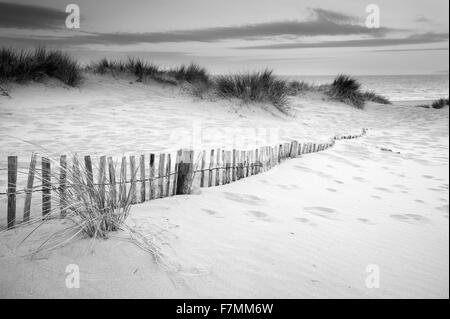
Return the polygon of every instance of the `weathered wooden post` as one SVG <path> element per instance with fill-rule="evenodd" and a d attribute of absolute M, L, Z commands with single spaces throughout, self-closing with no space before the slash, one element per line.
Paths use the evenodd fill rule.
<path fill-rule="evenodd" d="M 170 186 L 171 168 L 171 153 L 167 154 L 166 171 L 166 177 L 167 175 L 166 184 L 166 190 L 165 197 L 169 197 L 170 195 Z"/>
<path fill-rule="evenodd" d="M 165 154 L 163 153 L 164 154 L 160 154 L 159 158 L 158 177 L 158 198 L 163 198 L 164 196 L 164 170 L 165 158 Z"/>
<path fill-rule="evenodd" d="M 140 198 L 141 202 L 145 202 L 146 198 L 146 189 L 145 170 L 145 154 L 142 154 L 140 157 L 140 165 L 139 163 L 140 171 Z"/>
<path fill-rule="evenodd" d="M 179 195 L 186 194 L 190 194 L 193 178 L 193 167 L 194 151 L 190 150 L 181 150 L 181 156 L 180 161 L 178 165 L 177 178 L 177 185 L 176 194 Z"/>
<path fill-rule="evenodd" d="M 124 205 L 126 203 L 127 199 L 126 189 L 127 189 L 126 185 L 127 179 L 127 164 L 126 157 L 122 157 L 120 175 L 120 181 L 119 194 L 119 198 L 121 205 Z"/>
<path fill-rule="evenodd" d="M 106 156 L 101 156 L 99 162 L 98 186 L 99 188 L 100 198 L 101 208 L 105 208 L 106 204 L 105 195 L 106 172 Z"/>
<path fill-rule="evenodd" d="M 110 199 L 114 209 L 116 206 L 116 202 L 117 198 L 116 191 L 116 187 L 115 168 L 114 163 L 112 157 L 108 157 L 108 162 L 109 178 L 109 182 L 110 188 L 109 186 L 110 194 Z"/>
<path fill-rule="evenodd" d="M 49 214 L 51 210 L 51 167 L 50 160 L 47 158 L 42 157 L 42 188 L 43 186 L 42 193 L 42 215 L 45 216 Z"/>
<path fill-rule="evenodd" d="M 149 159 L 149 198 L 150 200 L 155 198 L 155 188 L 154 184 L 155 172 L 155 154 L 151 153 Z"/>
<path fill-rule="evenodd" d="M 65 207 L 67 206 L 66 199 L 66 193 L 67 187 L 66 183 L 67 177 L 67 159 L 66 155 L 62 155 L 60 158 L 60 170 L 59 181 L 59 185 L 60 213 L 61 217 L 65 217 Z"/>
<path fill-rule="evenodd" d="M 214 150 L 213 148 L 210 152 L 209 172 L 208 177 L 208 187 L 211 187 L 212 185 L 213 170 L 214 164 Z"/>
<path fill-rule="evenodd" d="M 23 222 L 28 222 L 30 218 L 31 208 L 31 203 L 33 188 L 35 172 L 36 162 L 36 154 L 33 153 L 31 157 L 28 177 L 26 191 L 25 189 L 26 195 L 24 207 Z"/>
<path fill-rule="evenodd" d="M 220 170 L 220 149 L 217 149 L 216 158 L 216 162 L 215 179 L 215 186 L 219 186 L 220 184 L 220 178 L 219 174 Z"/>
<path fill-rule="evenodd" d="M 233 149 L 232 154 L 232 182 L 236 181 L 236 176 L 237 168 L 236 170 L 237 158 L 237 153 L 236 149 Z"/>
<path fill-rule="evenodd" d="M 85 163 L 87 182 L 87 183 L 90 193 L 93 189 L 94 184 L 93 179 L 93 173 L 91 157 L 88 155 L 84 157 Z"/>
<path fill-rule="evenodd" d="M 205 178 L 206 160 L 206 151 L 202 151 L 201 156 L 201 163 L 200 180 L 200 186 L 202 189 L 205 185 Z"/>
<path fill-rule="evenodd" d="M 8 179 L 7 196 L 8 200 L 7 207 L 7 228 L 10 229 L 15 226 L 16 218 L 16 201 L 17 167 L 17 156 L 8 156 Z"/>
<path fill-rule="evenodd" d="M 136 173 L 137 175 L 135 160 L 135 156 L 129 156 L 130 168 L 130 182 L 131 202 L 132 204 L 136 204 L 137 203 L 136 184 Z"/>

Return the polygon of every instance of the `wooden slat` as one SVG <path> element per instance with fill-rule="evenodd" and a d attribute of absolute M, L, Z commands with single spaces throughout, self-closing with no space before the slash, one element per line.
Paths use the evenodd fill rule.
<path fill-rule="evenodd" d="M 191 191 L 192 182 L 193 174 L 193 164 L 194 152 L 191 150 L 182 150 L 180 160 L 178 167 L 177 178 L 177 189 L 176 194 L 178 195 L 185 194 L 189 194 Z"/>
<path fill-rule="evenodd" d="M 142 154 L 140 157 L 140 162 L 139 166 L 140 170 L 140 203 L 145 202 L 146 198 L 146 182 L 145 177 L 146 179 L 145 168 L 145 154 Z"/>
<path fill-rule="evenodd" d="M 164 154 L 160 154 L 159 158 L 158 177 L 158 198 L 163 198 L 164 196 L 164 170 L 165 158 L 165 154 L 163 153 Z"/>
<path fill-rule="evenodd" d="M 201 164 L 200 181 L 200 187 L 205 187 L 205 178 L 206 160 L 206 151 L 202 151 L 201 156 Z"/>
<path fill-rule="evenodd" d="M 135 156 L 129 156 L 130 168 L 130 189 L 131 195 L 130 193 L 131 198 L 131 202 L 132 204 L 136 204 L 137 202 L 137 192 L 136 181 L 137 171 L 136 167 Z"/>
<path fill-rule="evenodd" d="M 113 209 L 116 207 L 117 195 L 116 186 L 115 167 L 112 157 L 108 157 L 108 163 L 109 179 L 109 183 L 110 201 Z"/>
<path fill-rule="evenodd" d="M 237 168 L 236 170 L 237 160 L 237 153 L 236 149 L 233 149 L 232 154 L 232 176 L 231 178 L 233 182 L 236 181 L 236 176 Z"/>
<path fill-rule="evenodd" d="M 63 154 L 60 158 L 60 166 L 59 185 L 60 213 L 61 217 L 65 217 L 65 209 L 67 206 L 67 202 L 66 197 L 67 193 L 67 156 Z"/>
<path fill-rule="evenodd" d="M 177 179 L 178 170 L 178 166 L 181 160 L 182 152 L 182 150 L 178 150 L 176 156 L 174 172 L 173 183 L 173 190 L 172 192 L 173 196 L 176 195 L 177 189 L 177 183 L 178 177 Z"/>
<path fill-rule="evenodd" d="M 94 186 L 93 175 L 93 171 L 91 157 L 88 155 L 84 157 L 85 163 L 86 172 L 87 184 L 89 188 L 89 191 L 92 191 Z"/>
<path fill-rule="evenodd" d="M 213 172 L 214 162 L 214 150 L 213 148 L 210 152 L 210 159 L 209 168 L 208 183 L 208 187 L 211 187 L 212 185 Z"/>
<path fill-rule="evenodd" d="M 23 218 L 23 222 L 27 222 L 30 220 L 31 208 L 32 193 L 36 168 L 36 154 L 33 153 L 31 157 L 28 176 L 27 182 L 27 186 L 25 191 L 26 193 L 24 208 Z"/>
<path fill-rule="evenodd" d="M 42 157 L 42 188 L 43 186 L 42 193 L 42 214 L 43 216 L 47 216 L 51 211 L 51 166 L 50 161 L 48 158 Z"/>
<path fill-rule="evenodd" d="M 155 154 L 151 153 L 149 159 L 149 199 L 151 200 L 155 198 L 156 198 L 155 193 Z"/>
<path fill-rule="evenodd" d="M 99 162 L 98 183 L 98 188 L 100 196 L 100 202 L 101 208 L 105 208 L 106 204 L 105 190 L 106 188 L 106 156 L 101 156 Z"/>
<path fill-rule="evenodd" d="M 165 196 L 168 197 L 170 196 L 170 186 L 171 168 L 171 153 L 167 154 L 166 171 L 166 191 Z"/>
<path fill-rule="evenodd" d="M 127 162 L 126 157 L 122 157 L 121 163 L 120 178 L 119 197 L 119 198 L 121 205 L 125 204 L 127 200 L 127 188 L 126 184 L 127 180 Z"/>
<path fill-rule="evenodd" d="M 219 175 L 220 169 L 220 162 L 221 164 L 220 157 L 220 149 L 217 149 L 216 158 L 216 162 L 215 179 L 215 186 L 219 186 L 220 184 L 220 173 Z"/>
<path fill-rule="evenodd" d="M 17 156 L 8 156 L 8 178 L 7 197 L 8 201 L 7 204 L 7 228 L 10 229 L 14 227 L 16 222 L 16 198 L 17 176 Z"/>

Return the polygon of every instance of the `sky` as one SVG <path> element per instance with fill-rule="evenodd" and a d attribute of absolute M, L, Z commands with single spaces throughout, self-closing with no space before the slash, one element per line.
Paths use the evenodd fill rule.
<path fill-rule="evenodd" d="M 0 1 L 0 46 L 10 46 L 27 49 L 42 45 L 67 51 L 81 62 L 86 63 L 104 57 L 119 59 L 136 56 L 167 67 L 194 62 L 206 67 L 213 73 L 243 72 L 272 68 L 279 74 L 290 75 L 331 75 L 346 73 L 356 75 L 375 74 L 449 74 L 449 0 L 339 0 L 130 0 L 126 1 L 112 0 L 44 0 L 36 1 L 28 0 Z M 66 7 L 70 4 L 76 4 L 80 9 L 80 29 L 70 29 L 66 28 Z M 369 14 L 366 9 L 371 3 L 379 7 L 379 28 L 369 28 L 366 24 L 366 19 Z"/>

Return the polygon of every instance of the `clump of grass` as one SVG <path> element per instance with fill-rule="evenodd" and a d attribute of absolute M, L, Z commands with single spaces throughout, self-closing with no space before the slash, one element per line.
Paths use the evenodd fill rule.
<path fill-rule="evenodd" d="M 206 83 L 210 82 L 209 76 L 205 68 L 201 67 L 196 64 L 192 63 L 188 66 L 183 65 L 177 68 L 168 71 L 167 73 L 172 76 L 178 81 L 192 83 Z"/>
<path fill-rule="evenodd" d="M 109 60 L 103 57 L 101 60 L 91 63 L 86 69 L 91 70 L 96 73 L 103 74 L 109 72 L 113 74 L 122 73 L 129 73 L 137 76 L 139 81 L 142 81 L 144 77 L 154 78 L 162 73 L 159 69 L 159 67 L 151 63 L 146 62 L 141 59 L 137 58 L 129 58 L 126 62 L 118 60 Z"/>
<path fill-rule="evenodd" d="M 215 90 L 220 97 L 227 98 L 237 98 L 247 103 L 256 102 L 271 103 L 281 111 L 286 113 L 287 99 L 289 89 L 286 81 L 275 76 L 272 71 L 267 69 L 262 72 L 239 74 L 224 75 L 218 76 L 215 80 Z"/>
<path fill-rule="evenodd" d="M 40 47 L 30 51 L 18 50 L 11 48 L 0 48 L 0 81 L 14 81 L 18 82 L 35 81 L 40 81 L 47 77 L 57 78 L 67 85 L 74 86 L 78 85 L 82 79 L 80 67 L 76 61 L 69 55 L 58 50 L 48 49 L 44 47 Z"/>
<path fill-rule="evenodd" d="M 80 162 L 75 154 L 70 165 L 61 165 L 59 161 L 50 160 L 52 167 L 51 181 L 59 180 L 62 173 L 66 176 L 66 187 L 56 187 L 53 182 L 52 193 L 52 208 L 49 213 L 43 217 L 35 218 L 17 226 L 17 227 L 37 225 L 32 230 L 22 241 L 19 245 L 31 237 L 40 228 L 51 220 L 62 219 L 71 221 L 71 223 L 64 223 L 64 228 L 45 235 L 42 240 L 34 241 L 39 247 L 32 249 L 32 255 L 45 251 L 50 251 L 60 247 L 80 236 L 92 239 L 107 239 L 112 232 L 121 230 L 128 233 L 132 242 L 152 255 L 156 261 L 168 266 L 166 259 L 157 243 L 157 238 L 151 234 L 142 234 L 125 223 L 134 200 L 134 189 L 128 185 L 125 174 L 121 173 L 117 179 L 110 179 L 108 172 L 104 172 L 103 182 L 94 182 L 94 176 L 100 175 L 100 168 L 92 170 Z M 41 170 L 35 169 L 35 179 L 44 181 Z M 117 164 L 110 159 L 112 171 L 116 171 Z M 137 176 L 137 170 L 130 172 L 133 178 Z"/>
<path fill-rule="evenodd" d="M 375 91 L 367 91 L 363 93 L 362 96 L 365 101 L 371 101 L 376 103 L 388 105 L 392 104 L 390 100 L 387 98 L 374 92 Z"/>
<path fill-rule="evenodd" d="M 440 109 L 446 106 L 449 106 L 449 101 L 448 97 L 447 99 L 442 98 L 438 100 L 437 100 L 432 103 L 431 107 L 435 109 Z"/>
<path fill-rule="evenodd" d="M 293 95 L 294 96 L 308 91 L 312 91 L 316 90 L 316 87 L 313 85 L 304 81 L 300 81 L 294 80 L 288 83 L 289 95 Z"/>
<path fill-rule="evenodd" d="M 326 93 L 330 98 L 337 100 L 344 103 L 352 105 L 360 109 L 364 108 L 365 102 L 363 95 L 360 90 L 361 89 L 361 85 L 358 80 L 347 75 L 341 75 L 343 74 L 337 76 L 329 87 Z"/>

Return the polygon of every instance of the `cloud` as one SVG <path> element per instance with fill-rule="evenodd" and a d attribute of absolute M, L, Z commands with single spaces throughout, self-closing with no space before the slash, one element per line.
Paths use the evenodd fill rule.
<path fill-rule="evenodd" d="M 399 49 L 394 49 L 378 50 L 374 50 L 371 52 L 402 52 L 421 51 L 447 51 L 450 49 L 447 47 L 441 47 L 437 48 L 417 48 Z"/>
<path fill-rule="evenodd" d="M 414 22 L 423 23 L 430 23 L 433 21 L 429 19 L 423 15 L 418 15 L 414 20 Z"/>
<path fill-rule="evenodd" d="M 310 48 L 327 48 L 350 47 L 375 47 L 397 45 L 425 44 L 430 43 L 434 43 L 448 41 L 449 37 L 449 33 L 430 33 L 416 34 L 403 38 L 375 38 L 355 40 L 330 41 L 326 41 L 314 43 L 306 43 L 302 42 L 290 43 L 283 43 L 264 45 L 241 47 L 237 47 L 237 49 L 287 49 Z"/>
<path fill-rule="evenodd" d="M 10 3 L 0 2 L 0 28 L 38 29 L 51 29 L 60 28 L 65 26 L 66 13 L 52 8 L 30 5 L 26 5 Z"/>
<path fill-rule="evenodd" d="M 279 21 L 247 25 L 223 27 L 216 27 L 188 30 L 179 30 L 163 32 L 131 33 L 79 33 L 75 35 L 71 33 L 67 39 L 63 36 L 50 37 L 45 40 L 50 44 L 66 44 L 84 44 L 127 45 L 142 43 L 214 42 L 223 40 L 238 39 L 261 39 L 286 36 L 295 37 L 366 35 L 381 36 L 393 30 L 388 28 L 370 29 L 361 24 L 356 23 L 358 19 L 342 13 L 316 8 L 310 8 L 311 16 L 306 21 Z M 6 19 L 0 22 L 0 27 L 33 28 L 42 28 L 59 27 L 64 21 L 65 14 L 55 10 L 41 7 L 17 5 L 0 3 L 1 20 Z M 23 41 L 43 40 L 32 36 L 27 36 Z"/>

